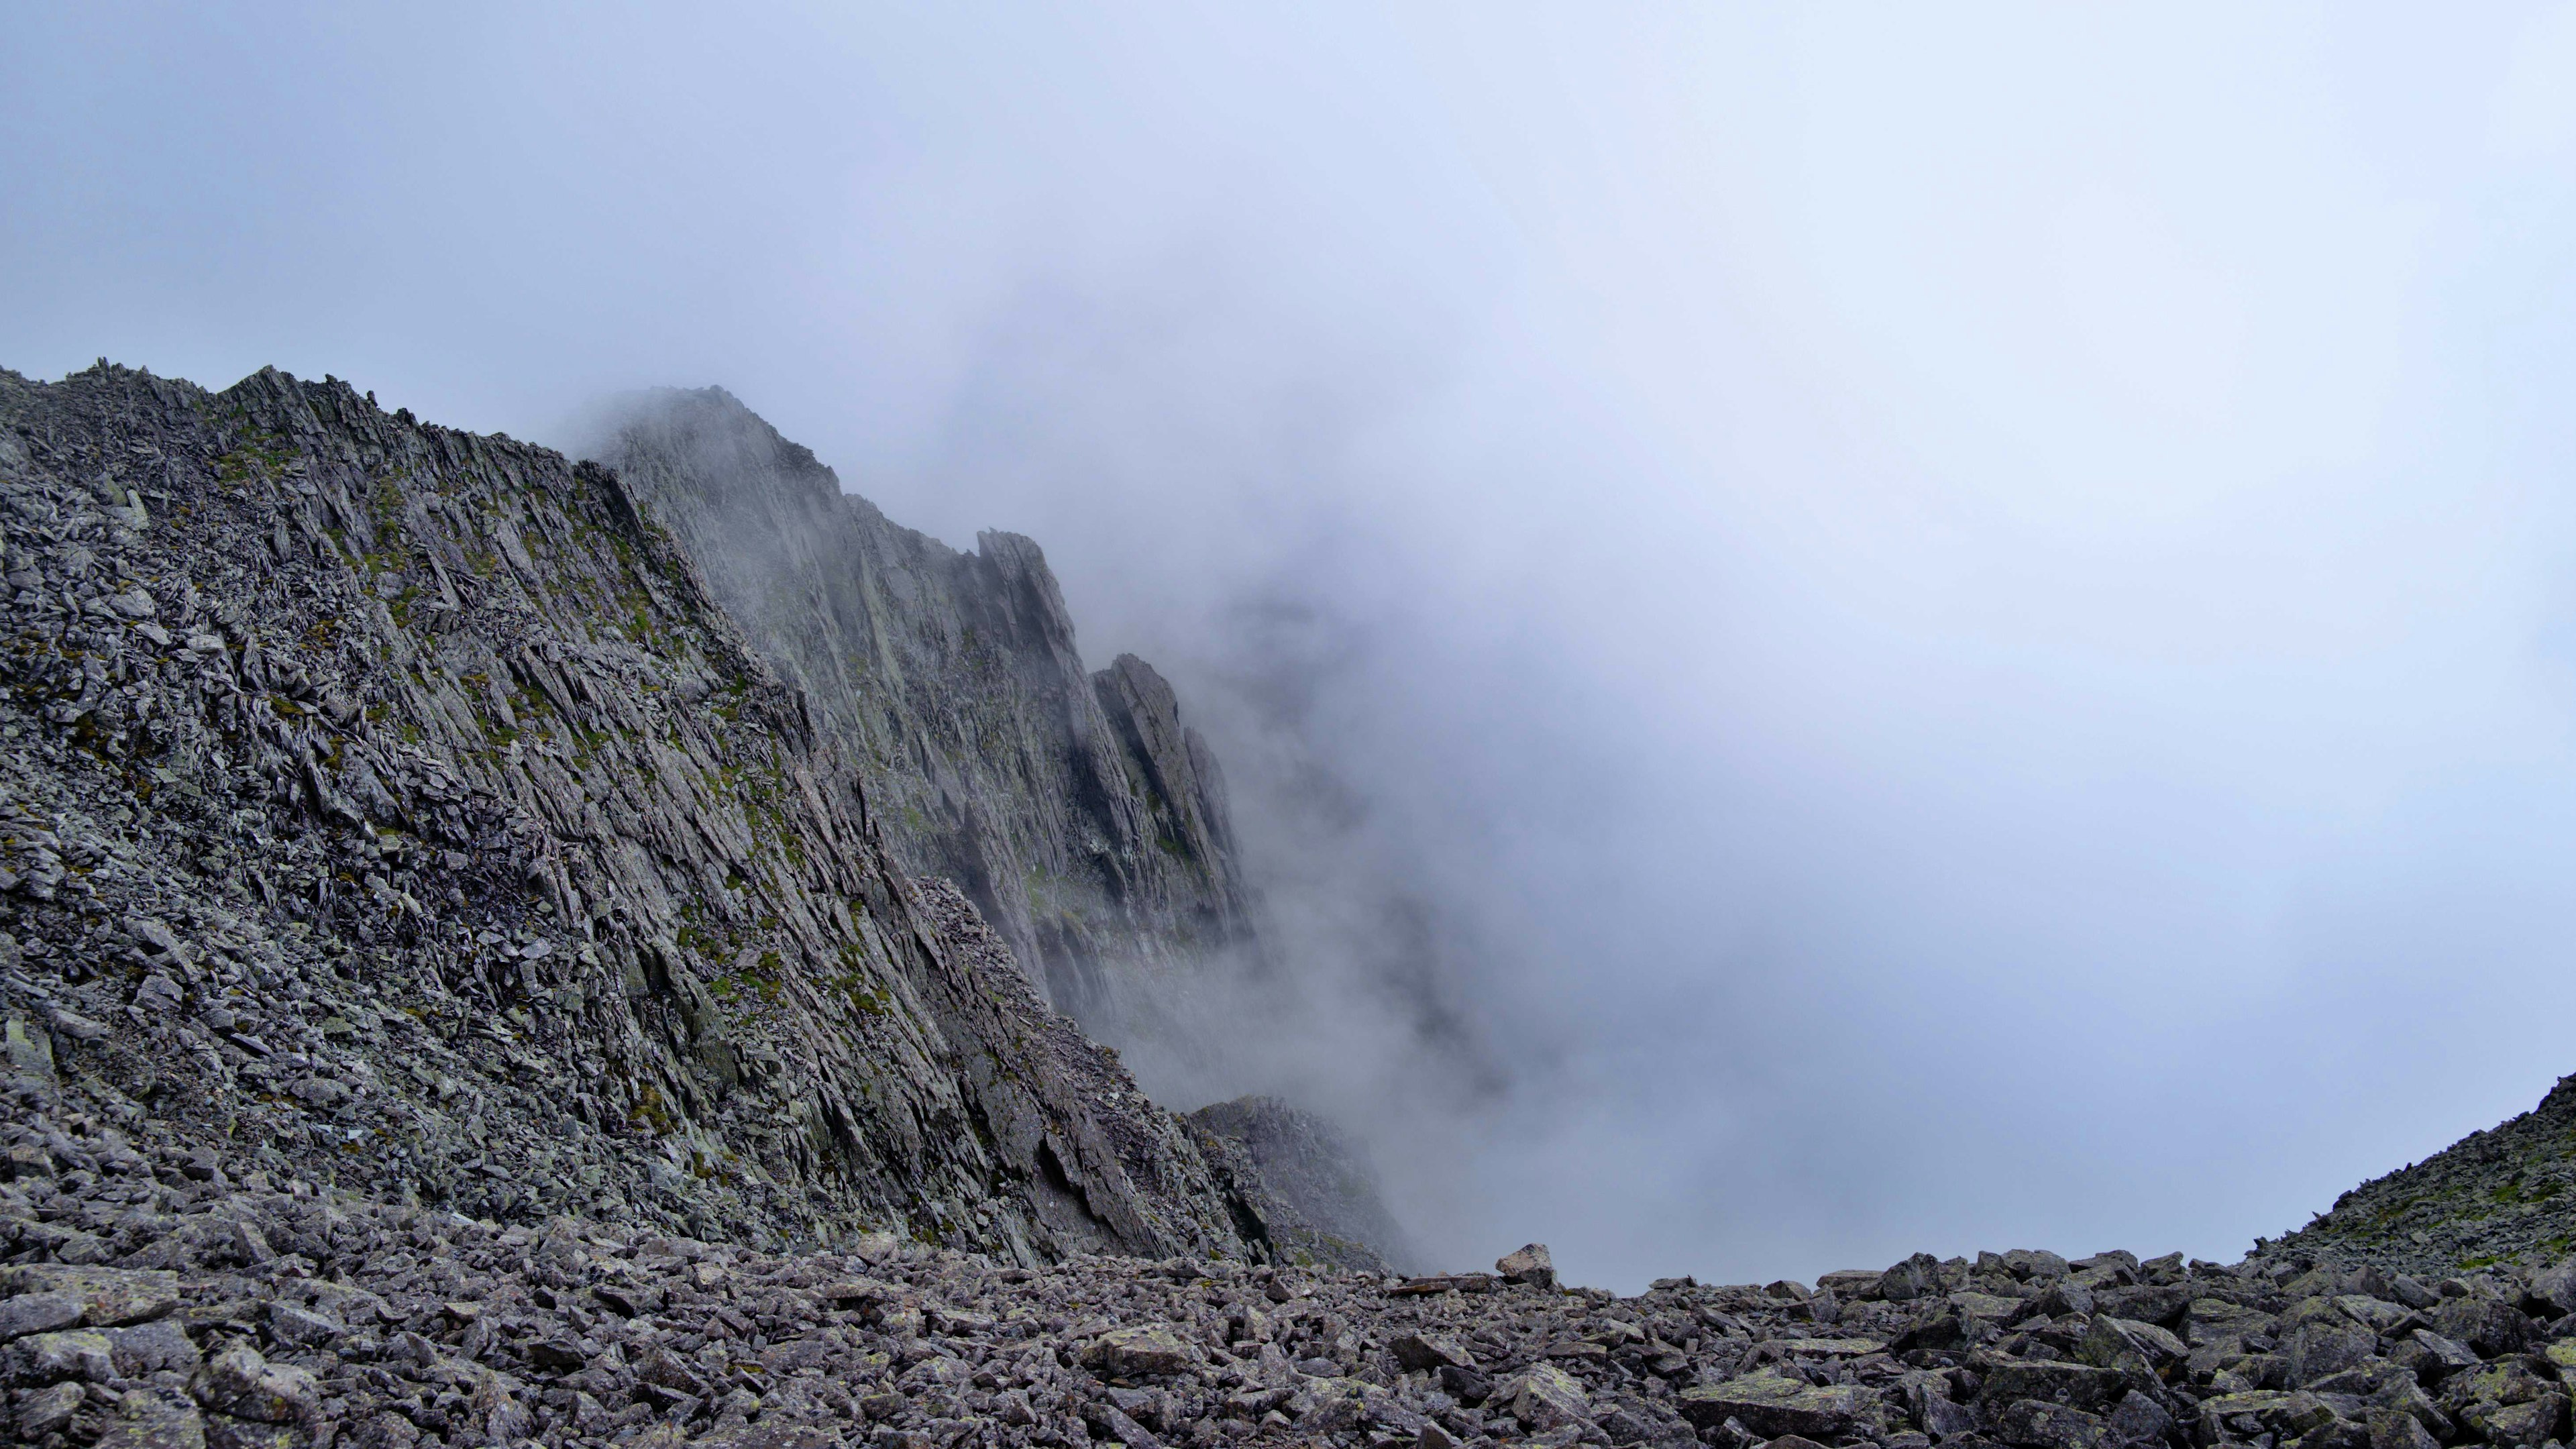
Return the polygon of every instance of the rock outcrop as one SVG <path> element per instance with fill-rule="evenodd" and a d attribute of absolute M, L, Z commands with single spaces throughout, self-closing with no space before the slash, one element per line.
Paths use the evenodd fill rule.
<path fill-rule="evenodd" d="M 970 555 L 891 522 L 867 499 L 844 493 L 836 474 L 720 389 L 653 392 L 628 400 L 598 453 L 673 531 L 757 650 L 808 696 L 818 727 L 859 763 L 882 834 L 911 871 L 956 881 L 1067 1013 L 1097 1020 L 1122 967 L 1148 982 L 1217 953 L 1256 950 L 1218 767 L 1202 740 L 1183 724 L 1171 687 L 1144 661 L 1125 655 L 1098 673 L 1085 672 L 1060 590 L 1034 541 L 987 531 Z"/>
<path fill-rule="evenodd" d="M 1201 1108 L 1186 1115 L 1184 1122 L 1206 1136 L 1240 1151 L 1249 1161 L 1250 1173 L 1276 1203 L 1263 1213 L 1268 1240 L 1297 1260 L 1366 1271 L 1419 1266 L 1421 1259 L 1382 1200 L 1375 1180 L 1358 1148 L 1325 1122 L 1276 1098 L 1252 1096 Z"/>
<path fill-rule="evenodd" d="M 431 1205 L 508 1223 L 572 1212 L 756 1244 L 832 1240 L 867 1226 L 1037 1264 L 1080 1251 L 1264 1257 L 1255 1215 L 1187 1130 L 1020 981 L 966 902 L 914 883 L 891 856 L 832 738 L 728 623 L 687 558 L 612 472 L 537 447 L 420 424 L 349 389 L 263 372 L 220 394 L 107 365 L 48 386 L 0 372 L 0 515 L 8 596 L 0 628 L 0 1002 L 10 1061 L 50 1105 L 204 1157 L 208 1179 Z"/>

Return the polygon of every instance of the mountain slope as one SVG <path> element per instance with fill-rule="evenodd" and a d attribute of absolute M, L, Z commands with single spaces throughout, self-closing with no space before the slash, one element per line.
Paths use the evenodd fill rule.
<path fill-rule="evenodd" d="M 2305 1255 L 2375 1263 L 2386 1269 L 2438 1276 L 2503 1262 L 2552 1262 L 2576 1248 L 2576 1076 L 2562 1078 L 2536 1108 L 2489 1129 L 2476 1132 L 2429 1158 L 2355 1187 L 2307 1225 L 2264 1246 L 2265 1255 Z"/>
<path fill-rule="evenodd" d="M 103 1119 L 202 1151 L 211 1171 L 325 1183 L 512 1220 L 580 1210 L 745 1240 L 828 1239 L 867 1225 L 1034 1262 L 1084 1250 L 1262 1256 L 1258 1214 L 1179 1122 L 1143 1099 L 1122 1067 L 973 949 L 972 909 L 917 888 L 886 851 L 848 764 L 714 605 L 693 566 L 611 473 L 526 444 L 421 425 L 348 389 L 263 372 L 220 394 L 107 365 L 48 386 L 0 372 L 0 512 L 8 580 L 0 764 L 0 993 L 12 1050 Z"/>

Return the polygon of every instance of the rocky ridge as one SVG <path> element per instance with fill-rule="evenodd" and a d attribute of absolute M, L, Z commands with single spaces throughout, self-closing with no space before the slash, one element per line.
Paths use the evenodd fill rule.
<path fill-rule="evenodd" d="M 756 649 L 807 695 L 820 727 L 858 764 L 884 836 L 912 872 L 956 881 L 1065 1012 L 1089 1023 L 1108 1017 L 1118 980 L 1146 999 L 1157 976 L 1192 970 L 1215 954 L 1258 951 L 1218 766 L 1159 673 L 1132 654 L 1087 673 L 1060 590 L 1036 542 L 1012 533 L 984 532 L 971 555 L 892 522 L 867 499 L 843 492 L 836 473 L 720 389 L 658 391 L 627 400 L 597 452 L 670 527 Z"/>
<path fill-rule="evenodd" d="M 573 1211 L 774 1246 L 877 1228 L 1034 1263 L 1089 1249 L 1265 1258 L 1260 1197 L 1011 971 L 979 965 L 972 909 L 896 865 L 835 747 L 713 604 L 692 565 L 611 473 L 537 447 L 420 424 L 341 385 L 261 373 L 220 394 L 105 364 L 49 386 L 0 373 L 0 515 L 8 596 L 0 640 L 0 1001 L 13 1047 L 53 1058 L 65 1108 L 206 1154 L 235 1180 L 433 1204 L 508 1223 Z"/>

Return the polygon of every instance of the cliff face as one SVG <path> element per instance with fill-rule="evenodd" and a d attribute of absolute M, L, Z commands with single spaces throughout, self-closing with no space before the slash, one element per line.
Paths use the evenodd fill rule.
<path fill-rule="evenodd" d="M 1255 1095 L 1200 1108 L 1183 1119 L 1193 1130 L 1241 1152 L 1251 1165 L 1246 1177 L 1258 1179 L 1274 1203 L 1264 1215 L 1268 1241 L 1299 1258 L 1356 1270 L 1418 1269 L 1422 1259 L 1382 1201 L 1376 1181 L 1359 1152 L 1328 1124 L 1277 1099 Z"/>
<path fill-rule="evenodd" d="M 508 1220 L 577 1211 L 749 1241 L 830 1239 L 866 1225 L 1033 1262 L 1080 1250 L 1262 1257 L 1258 1217 L 1219 1160 L 1006 968 L 966 902 L 906 877 L 833 740 L 870 741 L 857 712 L 824 722 L 744 644 L 687 558 L 612 473 L 533 446 L 418 424 L 348 389 L 263 372 L 220 394 L 106 365 L 49 386 L 0 372 L 0 514 L 7 576 L 0 732 L 0 993 L 12 1068 L 91 1120 L 201 1152 L 208 1173 L 321 1183 Z M 940 727 L 1017 769 L 1064 771 L 1062 843 L 1155 920 L 1215 933 L 1234 925 L 1212 785 L 1141 667 L 1097 686 L 1074 669 L 1061 609 L 1032 548 L 1004 539 L 965 561 L 875 527 L 886 563 L 823 617 L 872 639 L 871 667 L 910 669 L 926 649 L 954 650 L 987 691 L 941 701 Z M 953 809 L 957 850 L 996 848 L 970 827 L 980 786 L 925 758 L 897 810 Z M 920 602 L 909 616 L 873 609 L 896 593 Z"/>
<path fill-rule="evenodd" d="M 834 473 L 721 390 L 655 392 L 630 401 L 600 454 L 674 532 L 759 653 L 807 694 L 819 728 L 859 764 L 883 836 L 911 870 L 956 881 L 1063 1009 L 1081 1018 L 1101 1014 L 1116 967 L 1162 972 L 1217 952 L 1255 949 L 1219 771 L 1162 677 L 1133 655 L 1087 674 L 1060 591 L 1036 544 L 1015 534 L 984 532 L 971 555 L 892 523 L 866 499 L 844 494 Z"/>

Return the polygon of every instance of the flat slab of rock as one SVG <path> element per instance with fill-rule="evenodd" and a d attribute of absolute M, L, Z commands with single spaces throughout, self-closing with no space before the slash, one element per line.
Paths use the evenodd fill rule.
<path fill-rule="evenodd" d="M 1716 1385 L 1687 1388 L 1679 1397 L 1680 1412 L 1695 1427 L 1709 1429 L 1733 1417 L 1753 1432 L 1768 1438 L 1794 1434 L 1813 1439 L 1830 1439 L 1846 1433 L 1856 1424 L 1864 1407 L 1859 1388 L 1839 1385 L 1827 1389 L 1781 1375 L 1754 1374 Z"/>
<path fill-rule="evenodd" d="M 1085 1365 L 1114 1378 L 1168 1377 L 1188 1373 L 1202 1362 L 1204 1356 L 1169 1327 L 1152 1325 L 1112 1330 L 1097 1337 L 1081 1356 Z"/>
<path fill-rule="evenodd" d="M 27 1294 L 59 1295 L 81 1305 L 82 1322 L 92 1327 L 108 1327 L 144 1321 L 166 1315 L 178 1302 L 178 1278 L 174 1272 L 49 1264 L 29 1264 L 0 1269 L 0 1300 Z"/>
<path fill-rule="evenodd" d="M 1768 1346 L 1781 1356 L 1842 1358 L 1866 1356 L 1886 1351 L 1888 1345 L 1884 1341 L 1862 1338 L 1794 1338 L 1774 1341 Z"/>

